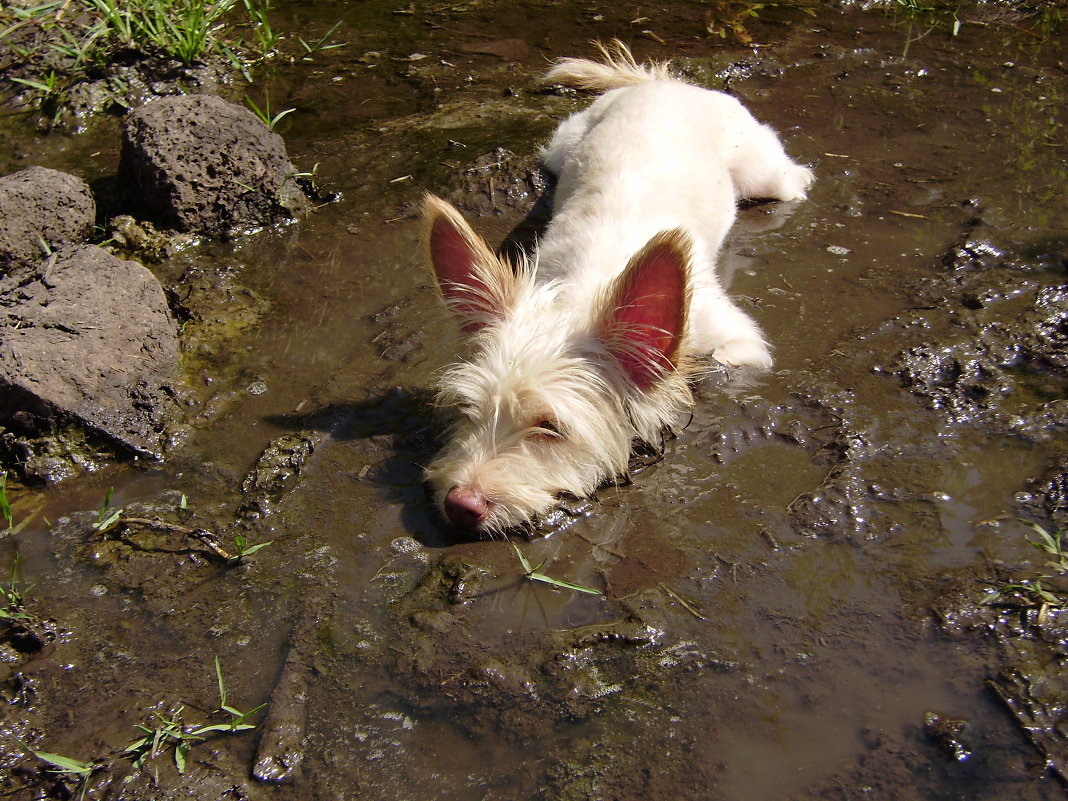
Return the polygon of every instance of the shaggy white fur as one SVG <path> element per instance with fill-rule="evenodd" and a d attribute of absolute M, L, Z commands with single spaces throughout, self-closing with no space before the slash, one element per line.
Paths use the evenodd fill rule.
<path fill-rule="evenodd" d="M 458 527 L 493 536 L 550 509 L 561 492 L 583 497 L 625 472 L 634 440 L 655 443 L 663 430 L 692 400 L 688 383 L 703 356 L 731 365 L 771 366 L 771 355 L 757 324 L 729 300 L 716 274 L 716 256 L 734 220 L 739 199 L 800 199 L 813 179 L 812 171 L 789 160 L 774 130 L 757 122 L 735 98 L 670 78 L 666 64 L 638 65 L 622 43 L 601 47 L 602 60 L 562 59 L 546 74 L 545 81 L 605 92 L 588 108 L 565 119 L 541 154 L 547 168 L 558 176 L 552 217 L 534 260 L 514 265 L 500 261 L 450 204 L 428 195 L 424 211 L 429 255 L 443 298 L 470 340 L 470 354 L 444 371 L 438 403 L 459 413 L 445 447 L 425 471 L 445 518 Z"/>

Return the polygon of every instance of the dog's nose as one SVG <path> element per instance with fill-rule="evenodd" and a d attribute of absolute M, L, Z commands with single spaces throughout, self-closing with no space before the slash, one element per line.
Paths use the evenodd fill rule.
<path fill-rule="evenodd" d="M 447 517 L 453 525 L 465 529 L 474 529 L 487 518 L 489 511 L 489 503 L 483 494 L 477 490 L 459 486 L 453 486 L 447 494 L 444 500 L 444 507 Z"/>

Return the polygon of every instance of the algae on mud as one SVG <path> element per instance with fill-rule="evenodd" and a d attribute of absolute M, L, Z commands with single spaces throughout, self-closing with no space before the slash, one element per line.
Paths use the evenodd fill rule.
<path fill-rule="evenodd" d="M 228 689 L 245 709 L 271 698 L 272 734 L 242 734 L 192 748 L 184 777 L 168 767 L 123 786 L 121 758 L 89 788 L 89 798 L 356 798 L 827 798 L 1063 798 L 1063 788 L 1048 768 L 1063 764 L 1063 613 L 978 604 L 996 583 L 1026 576 L 1039 566 L 1019 515 L 1052 528 L 1064 522 L 1062 311 L 1066 235 L 1056 195 L 1063 184 L 1064 74 L 1055 36 L 1025 32 L 1028 19 L 940 27 L 921 38 L 880 9 L 766 7 L 744 23 L 757 48 L 706 35 L 710 7 L 671 3 L 653 20 L 636 7 L 485 3 L 416 12 L 372 0 L 361 4 L 352 45 L 307 67 L 280 68 L 271 96 L 301 109 L 283 122 L 295 162 L 318 163 L 345 197 L 297 227 L 183 253 L 155 269 L 225 280 L 243 315 L 231 326 L 225 302 L 189 310 L 224 334 L 202 342 L 197 371 L 219 410 L 167 464 L 80 478 L 60 491 L 11 493 L 16 521 L 40 498 L 54 529 L 30 526 L 0 542 L 3 558 L 19 553 L 28 612 L 56 620 L 56 638 L 31 657 L 3 644 L 4 729 L 39 750 L 91 759 L 124 747 L 151 709 L 217 704 L 211 657 L 223 653 Z M 449 357 L 448 331 L 416 262 L 417 232 L 405 216 L 423 188 L 480 198 L 499 241 L 522 220 L 534 197 L 498 189 L 525 170 L 462 174 L 501 146 L 525 160 L 557 120 L 587 100 L 528 91 L 550 57 L 588 53 L 586 39 L 622 36 L 644 57 L 672 59 L 741 95 L 763 120 L 798 119 L 789 145 L 821 175 L 806 207 L 745 209 L 723 263 L 777 348 L 774 372 L 752 383 L 703 386 L 693 422 L 630 487 L 609 489 L 551 536 L 520 544 L 534 565 L 551 557 L 553 575 L 607 589 L 603 599 L 520 581 L 509 543 L 452 542 L 430 515 L 417 468 L 434 448 L 426 391 L 433 371 Z M 108 485 L 124 509 L 224 532 L 236 519 L 251 493 L 268 501 L 236 529 L 270 546 L 233 570 L 155 532 L 102 542 L 88 526 Z M 64 792 L 7 737 L 0 738 L 2 785 L 18 799 Z M 463 46 L 507 37 L 528 42 L 529 54 L 482 55 Z M 329 5 L 277 9 L 285 23 L 337 14 Z"/>
<path fill-rule="evenodd" d="M 111 444 L 110 451 L 157 459 L 179 436 L 178 408 L 193 362 L 181 371 L 176 326 L 158 278 L 135 262 L 117 259 L 100 247 L 87 245 L 98 206 L 89 187 L 73 176 L 50 169 L 29 168 L 0 181 L 7 218 L 0 247 L 5 269 L 0 286 L 0 303 L 6 310 L 0 341 L 6 359 L 0 365 L 2 444 L 5 465 L 29 480 L 59 481 L 105 458 L 98 449 L 85 453 L 54 446 L 58 441 L 77 442 L 80 427 L 85 438 Z M 302 178 L 287 158 L 284 142 L 249 111 L 216 97 L 201 95 L 161 99 L 126 116 L 117 181 L 101 198 L 99 216 L 103 222 L 125 205 L 144 219 L 143 226 L 122 214 L 106 225 L 121 235 L 123 243 L 103 242 L 114 249 L 146 246 L 157 261 L 178 249 L 178 242 L 192 234 L 222 238 L 309 211 Z M 187 306 L 211 307 L 202 299 L 182 304 L 198 286 L 191 280 L 169 292 L 171 303 L 187 322 L 196 319 Z M 161 247 L 152 222 L 186 233 Z"/>

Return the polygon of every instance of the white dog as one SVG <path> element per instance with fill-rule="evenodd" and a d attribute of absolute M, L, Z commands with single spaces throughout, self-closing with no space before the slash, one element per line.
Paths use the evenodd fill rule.
<path fill-rule="evenodd" d="M 547 168 L 558 177 L 552 218 L 532 260 L 514 266 L 499 259 L 450 204 L 428 195 L 424 210 L 429 255 L 441 294 L 469 342 L 470 354 L 443 372 L 437 402 L 458 412 L 445 448 L 426 469 L 426 477 L 445 516 L 455 527 L 493 536 L 552 508 L 561 493 L 585 498 L 605 483 L 625 474 L 634 441 L 653 443 L 692 400 L 689 385 L 704 355 L 729 365 L 771 366 L 771 355 L 757 324 L 729 300 L 716 275 L 716 257 L 742 199 L 800 199 L 813 179 L 812 171 L 789 160 L 774 130 L 757 122 L 735 98 L 672 79 L 665 64 L 638 65 L 624 45 L 615 42 L 600 51 L 604 60 L 562 59 L 544 76 L 547 82 L 604 92 L 590 107 L 564 120 L 541 155 Z"/>

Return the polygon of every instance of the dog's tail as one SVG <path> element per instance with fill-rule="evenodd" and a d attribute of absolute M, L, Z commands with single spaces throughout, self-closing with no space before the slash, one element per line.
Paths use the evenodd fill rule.
<path fill-rule="evenodd" d="M 594 43 L 602 57 L 602 61 L 574 58 L 558 59 L 541 81 L 546 84 L 553 84 L 599 92 L 638 84 L 649 81 L 671 79 L 668 62 L 652 62 L 643 65 L 637 63 L 628 47 L 616 38 L 605 45 L 599 42 Z"/>

